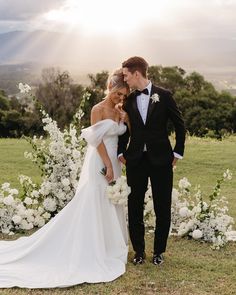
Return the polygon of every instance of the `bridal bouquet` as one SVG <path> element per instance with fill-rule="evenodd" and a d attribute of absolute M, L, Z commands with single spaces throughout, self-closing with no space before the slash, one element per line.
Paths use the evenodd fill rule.
<path fill-rule="evenodd" d="M 128 196 L 130 193 L 130 188 L 127 184 L 126 177 L 122 175 L 117 179 L 116 180 L 111 182 L 107 187 L 106 194 L 109 200 L 114 204 L 125 205 L 127 201 Z M 101 172 L 104 176 L 106 173 L 106 171 L 104 167 Z"/>

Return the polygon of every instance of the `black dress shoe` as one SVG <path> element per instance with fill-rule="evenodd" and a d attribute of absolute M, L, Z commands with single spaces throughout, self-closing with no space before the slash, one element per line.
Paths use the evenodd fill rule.
<path fill-rule="evenodd" d="M 145 261 L 146 255 L 147 254 L 143 253 L 142 254 L 136 253 L 133 259 L 133 263 L 134 265 L 143 264 Z"/>
<path fill-rule="evenodd" d="M 153 256 L 153 260 L 152 261 L 154 265 L 160 265 L 164 263 L 164 258 L 163 254 L 154 254 Z"/>

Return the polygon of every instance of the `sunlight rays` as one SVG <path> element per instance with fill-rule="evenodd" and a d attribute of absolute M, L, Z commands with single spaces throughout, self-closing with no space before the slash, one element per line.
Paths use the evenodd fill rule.
<path fill-rule="evenodd" d="M 133 1 L 121 0 L 114 2 L 107 0 L 94 1 L 90 0 L 85 1 L 67 0 L 66 4 L 59 8 L 50 11 L 44 15 L 45 19 L 50 22 L 59 24 L 64 23 L 70 30 L 74 30 L 78 29 L 87 34 L 93 33 L 94 34 L 115 34 L 121 34 L 134 31 L 143 24 L 154 20 L 158 23 L 161 19 L 164 20 L 167 15 L 167 11 L 170 6 L 170 1 L 146 0 L 146 4 L 145 9 L 140 1 Z"/>

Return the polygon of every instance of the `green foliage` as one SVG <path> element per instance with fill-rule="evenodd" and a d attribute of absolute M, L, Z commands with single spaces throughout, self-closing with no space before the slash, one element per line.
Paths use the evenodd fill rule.
<path fill-rule="evenodd" d="M 90 80 L 90 84 L 89 86 L 85 88 L 85 91 L 90 94 L 89 100 L 85 101 L 85 103 L 83 109 L 84 113 L 84 117 L 82 118 L 82 122 L 84 126 L 89 126 L 90 124 L 90 113 L 93 106 L 102 100 L 105 96 L 105 92 L 107 88 L 108 71 L 103 71 L 100 73 L 95 74 L 97 75 L 89 74 L 88 76 Z"/>
<path fill-rule="evenodd" d="M 32 136 L 36 133 L 41 135 L 43 132 L 40 116 L 35 106 L 33 110 L 28 110 L 28 105 L 20 103 L 18 99 L 14 97 L 6 98 L 0 96 L 0 103 L 1 107 L 0 112 L 0 137 L 13 137 L 11 138 L 20 137 L 23 135 Z M 4 102 L 4 107 L 2 107 L 1 102 Z"/>
<path fill-rule="evenodd" d="M 80 100 L 84 92 L 84 88 L 80 85 L 76 85 L 72 83 L 72 79 L 67 71 L 62 72 L 58 69 L 52 68 L 47 68 L 42 71 L 42 81 L 39 85 L 35 95 L 38 101 L 42 107 L 49 115 L 52 119 L 57 121 L 59 127 L 63 129 L 71 122 L 74 114 L 80 103 Z"/>
<path fill-rule="evenodd" d="M 43 133 L 40 117 L 39 109 L 42 107 L 53 119 L 57 121 L 59 127 L 63 129 L 68 126 L 79 107 L 83 96 L 86 92 L 90 94 L 90 98 L 84 101 L 84 115 L 82 119 L 82 125 L 86 126 L 90 125 L 90 114 L 91 108 L 105 97 L 105 93 L 107 86 L 108 72 L 104 71 L 94 74 L 89 74 L 90 84 L 85 87 L 80 84 L 73 83 L 69 73 L 55 68 L 47 68 L 42 71 L 42 82 L 35 89 L 35 96 L 37 100 L 32 101 L 32 97 L 23 96 L 18 99 L 14 97 L 7 98 L 5 92 L 0 90 L 0 137 L 28 135 Z M 220 139 L 236 132 L 236 97 L 225 91 L 219 92 L 200 74 L 196 72 L 186 74 L 185 70 L 178 66 L 168 67 L 154 65 L 149 67 L 149 77 L 153 83 L 162 87 L 169 89 L 173 92 L 176 101 L 183 115 L 187 130 L 189 134 L 204 137 L 212 137 Z M 174 130 L 171 123 L 168 129 L 170 133 Z M 13 121 L 13 117 L 12 110 L 16 111 L 19 115 L 15 113 Z M 15 131 L 12 129 L 14 124 L 16 129 Z"/>
<path fill-rule="evenodd" d="M 159 85 L 172 91 L 173 92 L 177 91 L 177 90 L 182 88 L 184 85 L 184 79 L 185 71 L 181 68 L 176 66 L 172 67 L 152 66 L 149 67 L 148 75 L 149 79 L 155 84 Z"/>
<path fill-rule="evenodd" d="M 0 110 L 8 110 L 9 108 L 9 102 L 5 93 L 4 90 L 0 89 Z"/>
<path fill-rule="evenodd" d="M 153 82 L 155 84 L 159 85 L 172 91 L 179 107 L 182 112 L 186 126 L 186 128 L 191 135 L 214 137 L 220 139 L 232 133 L 236 133 L 236 98 L 227 92 L 226 91 L 220 92 L 217 91 L 212 84 L 206 81 L 203 76 L 196 72 L 193 72 L 187 75 L 183 69 L 178 67 L 173 67 L 151 66 L 149 70 L 149 77 Z M 173 132 L 173 127 L 171 124 L 169 130 Z"/>

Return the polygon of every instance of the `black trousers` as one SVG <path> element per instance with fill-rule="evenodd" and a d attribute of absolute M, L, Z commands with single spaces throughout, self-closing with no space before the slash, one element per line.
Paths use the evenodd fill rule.
<path fill-rule="evenodd" d="M 129 232 L 134 251 L 141 254 L 145 251 L 145 242 L 144 237 L 145 231 L 143 218 L 145 193 L 147 189 L 148 179 L 150 177 L 156 221 L 154 244 L 154 253 L 159 254 L 165 252 L 169 233 L 171 218 L 171 196 L 173 184 L 173 172 L 172 165 L 162 166 L 152 165 L 147 156 L 147 152 L 144 152 L 141 161 L 136 165 L 127 165 L 127 180 L 128 184 L 131 188 L 131 192 L 128 198 L 128 210 Z"/>

